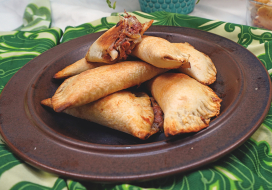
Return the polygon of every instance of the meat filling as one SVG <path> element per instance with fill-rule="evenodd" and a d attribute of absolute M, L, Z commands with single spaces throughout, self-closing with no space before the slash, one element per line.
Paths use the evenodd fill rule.
<path fill-rule="evenodd" d="M 121 20 L 117 23 L 116 27 L 120 27 L 120 29 L 117 40 L 110 46 L 107 50 L 108 53 L 103 56 L 108 59 L 108 55 L 109 57 L 111 51 L 115 50 L 119 52 L 119 54 L 117 60 L 126 60 L 128 55 L 130 54 L 132 49 L 134 48 L 137 43 L 141 41 L 141 31 L 143 27 L 143 26 L 138 20 L 135 16 L 132 16 L 125 12 L 127 14 L 123 17 L 121 17 Z"/>
<path fill-rule="evenodd" d="M 153 97 L 151 99 L 150 97 L 152 106 L 154 113 L 154 121 L 152 127 L 153 128 L 157 128 L 155 129 L 159 128 L 159 129 L 162 133 L 163 129 L 164 118 L 163 117 L 164 115 L 162 110 L 158 104 Z"/>

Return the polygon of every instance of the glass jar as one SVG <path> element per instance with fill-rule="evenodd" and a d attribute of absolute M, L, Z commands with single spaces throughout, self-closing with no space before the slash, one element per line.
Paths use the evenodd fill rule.
<path fill-rule="evenodd" d="M 247 25 L 257 27 L 263 28 L 267 29 L 272 30 L 272 0 L 248 0 L 247 5 L 247 9 L 246 13 Z"/>

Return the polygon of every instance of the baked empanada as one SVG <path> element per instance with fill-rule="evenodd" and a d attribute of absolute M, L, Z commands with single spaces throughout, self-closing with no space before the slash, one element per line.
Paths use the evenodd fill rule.
<path fill-rule="evenodd" d="M 85 58 L 83 58 L 81 59 L 70 65 L 69 65 L 62 70 L 56 73 L 54 76 L 55 79 L 62 79 L 79 74 L 82 72 L 86 71 L 86 70 L 95 68 L 106 64 L 103 63 L 87 62 Z"/>
<path fill-rule="evenodd" d="M 144 140 L 151 136 L 152 134 L 157 133 L 160 129 L 157 124 L 154 124 L 154 115 L 149 96 L 145 93 L 134 94 L 128 91 L 119 91 L 91 103 L 77 107 L 64 110 L 64 113 L 83 119 L 93 122 L 127 133 Z M 52 108 L 51 98 L 42 101 L 41 103 Z"/>
<path fill-rule="evenodd" d="M 191 45 L 188 43 L 174 43 L 175 46 L 183 52 L 189 54 L 189 57 L 188 61 L 190 62 L 190 68 L 184 68 L 182 67 L 178 68 L 179 71 L 188 75 L 192 77 L 203 84 L 208 85 L 212 84 L 216 79 L 217 70 L 216 69 L 210 57 L 203 53 L 197 50 Z"/>
<path fill-rule="evenodd" d="M 221 100 L 215 93 L 212 89 L 207 86 L 200 83 L 194 79 L 182 73 L 164 73 L 147 82 L 147 86 L 150 90 L 153 96 L 156 100 L 160 106 L 164 113 L 164 132 L 167 137 L 183 133 L 196 132 L 208 126 L 210 122 L 210 118 L 216 116 L 220 113 L 220 104 Z"/>
<path fill-rule="evenodd" d="M 137 18 L 126 13 L 127 14 L 123 17 L 120 16 L 120 20 L 115 26 L 111 28 L 98 38 L 90 47 L 85 57 L 88 62 L 102 62 L 110 64 L 122 60 L 126 60 L 128 54 L 130 54 L 135 45 L 141 41 L 143 33 L 153 24 L 153 20 L 150 21 L 143 24 L 140 23 Z"/>
<path fill-rule="evenodd" d="M 167 71 L 166 69 L 158 68 L 151 65 L 147 63 L 140 61 L 126 61 L 114 64 L 101 66 L 93 69 L 88 70 L 67 79 L 61 84 L 53 96 L 52 101 L 53 107 L 56 112 L 60 112 L 70 107 L 74 107 L 83 105 L 92 102 L 112 93 L 134 86 L 139 85 L 144 82 L 152 78 L 157 75 Z"/>
<path fill-rule="evenodd" d="M 172 69 L 177 68 L 184 64 L 188 62 L 188 54 L 185 53 L 181 51 L 174 45 L 168 41 L 164 39 L 159 37 L 149 36 L 143 36 L 141 42 L 136 45 L 131 54 L 132 55 L 139 58 L 144 61 L 153 65 L 160 68 L 165 68 Z"/>

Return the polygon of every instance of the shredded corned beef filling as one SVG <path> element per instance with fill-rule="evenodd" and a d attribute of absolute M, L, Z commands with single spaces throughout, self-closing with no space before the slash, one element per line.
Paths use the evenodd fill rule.
<path fill-rule="evenodd" d="M 119 60 L 125 60 L 127 59 L 127 55 L 131 53 L 131 51 L 134 47 L 136 43 L 137 43 L 141 40 L 141 36 L 140 32 L 142 29 L 142 25 L 137 19 L 135 16 L 132 16 L 127 13 L 126 14 L 122 20 L 118 22 L 116 26 L 120 26 L 121 24 L 121 29 L 119 32 L 119 36 L 117 40 L 115 42 L 108 50 L 108 52 L 109 52 L 114 49 L 118 51 L 119 53 Z"/>
<path fill-rule="evenodd" d="M 153 128 L 159 128 L 160 131 L 163 131 L 163 125 L 164 121 L 163 114 L 164 116 L 163 112 L 158 104 L 153 97 L 150 98 L 152 106 L 154 113 L 154 121 L 152 127 Z"/>
<path fill-rule="evenodd" d="M 119 50 L 120 54 L 120 58 L 124 59 L 124 61 L 127 57 L 127 55 L 131 53 L 132 46 L 132 42 L 126 41 L 120 46 L 121 48 Z"/>

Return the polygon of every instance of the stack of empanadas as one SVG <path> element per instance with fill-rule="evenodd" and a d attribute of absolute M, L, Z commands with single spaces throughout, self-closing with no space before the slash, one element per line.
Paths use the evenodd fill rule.
<path fill-rule="evenodd" d="M 56 91 L 52 97 L 41 101 L 42 104 L 50 107 L 57 112 L 62 112 L 106 126 L 132 135 L 143 140 L 160 131 L 164 131 L 166 137 L 183 133 L 196 132 L 208 126 L 212 117 L 217 116 L 220 112 L 220 104 L 221 100 L 210 87 L 206 86 L 216 81 L 216 69 L 212 61 L 208 56 L 197 50 L 188 43 L 172 43 L 162 38 L 150 36 L 143 36 L 143 34 L 152 23 L 152 21 L 142 24 L 133 16 L 126 13 L 126 16 L 121 18 L 120 22 L 102 35 L 92 44 L 84 58 L 68 66 L 54 75 L 54 78 L 59 79 L 66 78 Z M 130 87 L 142 85 L 144 82 L 147 92 L 129 92 Z M 134 61 L 123 61 L 129 56 L 136 57 Z M 148 94 L 153 95 L 150 98 Z"/>

